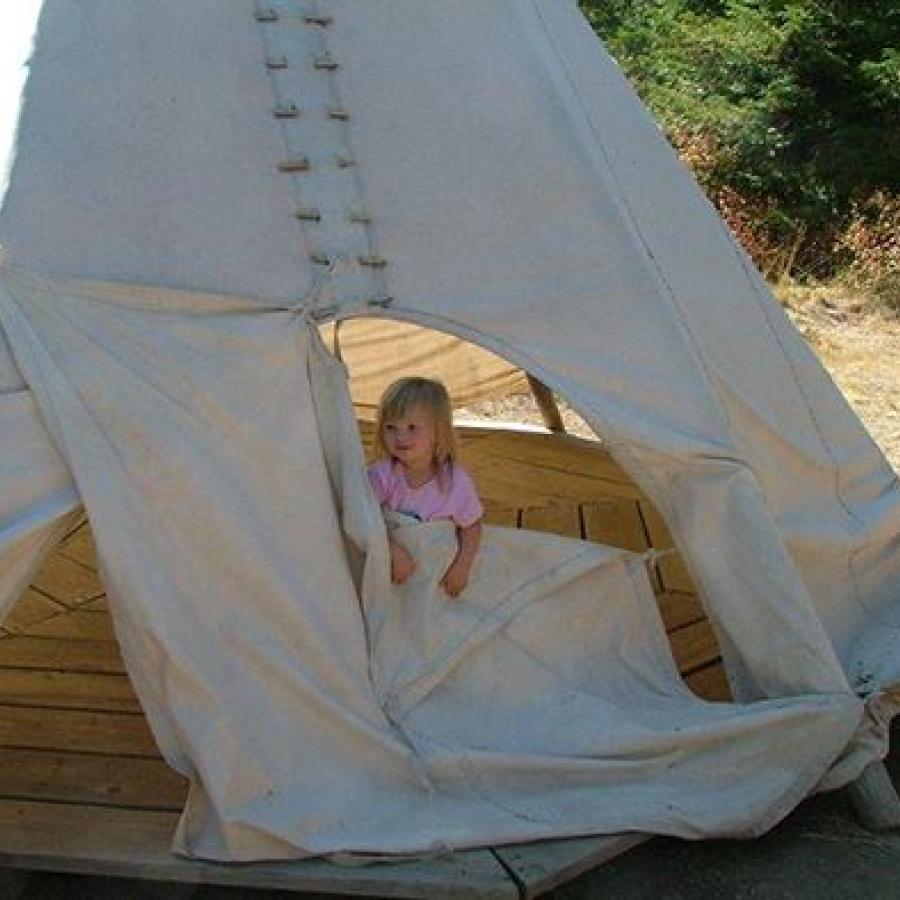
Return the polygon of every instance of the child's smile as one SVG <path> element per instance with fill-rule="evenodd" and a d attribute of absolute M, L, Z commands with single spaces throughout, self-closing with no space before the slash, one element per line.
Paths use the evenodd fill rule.
<path fill-rule="evenodd" d="M 400 461 L 406 468 L 410 487 L 417 487 L 429 480 L 434 474 L 434 456 L 436 433 L 434 418 L 421 406 L 411 406 L 400 418 L 388 420 L 384 426 L 383 440 L 390 455 Z"/>

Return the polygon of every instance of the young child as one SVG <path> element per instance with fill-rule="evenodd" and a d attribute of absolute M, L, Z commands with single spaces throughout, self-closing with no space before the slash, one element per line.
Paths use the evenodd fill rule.
<path fill-rule="evenodd" d="M 384 391 L 378 408 L 376 441 L 383 458 L 368 470 L 370 482 L 382 508 L 410 515 L 422 521 L 448 519 L 455 522 L 458 542 L 457 554 L 441 579 L 441 586 L 450 597 L 457 597 L 467 585 L 471 567 L 480 545 L 483 510 L 470 476 L 456 461 L 457 454 L 450 400 L 446 389 L 440 382 L 418 377 L 398 379 Z M 416 568 L 415 560 L 401 544 L 391 538 L 390 547 L 392 582 L 402 585 Z"/>

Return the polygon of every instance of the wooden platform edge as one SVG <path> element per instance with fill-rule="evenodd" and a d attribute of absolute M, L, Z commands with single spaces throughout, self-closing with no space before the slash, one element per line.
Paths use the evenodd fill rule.
<path fill-rule="evenodd" d="M 653 836 L 640 833 L 618 834 L 544 841 L 527 844 L 496 847 L 493 851 L 519 885 L 523 899 L 530 900 L 634 848 Z"/>
<path fill-rule="evenodd" d="M 468 850 L 433 859 L 343 866 L 321 858 L 291 862 L 218 863 L 186 859 L 171 853 L 170 843 L 178 818 L 178 813 L 69 806 L 65 804 L 0 800 L 0 867 L 149 880 L 305 892 L 333 893 L 398 898 L 429 898 L 503 900 L 520 897 L 518 886 L 490 850 Z"/>
<path fill-rule="evenodd" d="M 884 763 L 879 760 L 869 764 L 854 782 L 848 785 L 847 790 L 854 810 L 862 825 L 871 831 L 900 830 L 900 798 Z"/>

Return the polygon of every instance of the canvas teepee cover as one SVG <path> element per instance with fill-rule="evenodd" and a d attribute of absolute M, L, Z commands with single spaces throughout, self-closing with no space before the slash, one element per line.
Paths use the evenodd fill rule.
<path fill-rule="evenodd" d="M 900 667 L 900 496 L 896 477 L 664 142 L 570 0 L 389 0 L 250 3 L 47 0 L 42 16 L 0 236 L 7 255 L 0 292 L 0 415 L 4 429 L 1 598 L 6 609 L 80 497 L 90 513 L 121 646 L 159 744 L 193 786 L 175 847 L 218 859 L 282 858 L 338 850 L 411 851 L 626 829 L 692 835 L 753 833 L 769 825 L 818 784 L 842 784 L 883 749 L 884 721 Z M 474 341 L 537 375 L 576 405 L 666 517 L 716 626 L 740 699 L 773 698 L 759 704 L 714 706 L 694 700 L 679 684 L 647 589 L 629 558 L 537 536 L 527 553 L 492 534 L 484 559 L 526 559 L 540 571 L 507 566 L 504 607 L 490 591 L 438 630 L 385 584 L 383 527 L 366 489 L 342 372 L 319 344 L 315 321 L 364 315 L 405 320 Z M 359 551 L 368 559 L 362 575 L 349 564 Z"/>

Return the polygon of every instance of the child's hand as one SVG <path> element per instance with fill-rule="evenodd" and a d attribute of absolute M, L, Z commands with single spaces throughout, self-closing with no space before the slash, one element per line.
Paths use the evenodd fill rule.
<path fill-rule="evenodd" d="M 397 584 L 402 584 L 406 582 L 414 572 L 416 568 L 415 560 L 403 546 L 391 540 L 390 545 L 391 577 L 392 583 Z"/>
<path fill-rule="evenodd" d="M 470 567 L 467 562 L 457 557 L 451 564 L 446 571 L 440 583 L 442 587 L 449 597 L 456 598 L 464 590 L 468 583 Z"/>

